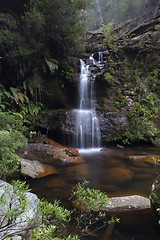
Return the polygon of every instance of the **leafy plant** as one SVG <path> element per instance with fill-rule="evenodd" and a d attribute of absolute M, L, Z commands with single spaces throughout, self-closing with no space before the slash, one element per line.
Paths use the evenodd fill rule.
<path fill-rule="evenodd" d="M 0 225 L 0 231 L 2 239 L 13 236 L 19 232 L 17 226 L 18 223 L 25 228 L 20 231 L 24 231 L 27 225 L 27 230 L 33 229 L 31 240 L 43 239 L 48 240 L 63 240 L 61 239 L 70 240 L 78 240 L 80 236 L 75 234 L 75 227 L 83 231 L 92 226 L 99 220 L 103 220 L 103 224 L 109 224 L 109 220 L 105 219 L 105 214 L 98 212 L 99 208 L 109 203 L 109 199 L 107 198 L 106 194 L 96 190 L 84 187 L 87 182 L 88 181 L 84 181 L 81 185 L 80 183 L 76 186 L 75 191 L 73 190 L 71 199 L 75 198 L 74 204 L 82 204 L 83 208 L 79 211 L 75 210 L 69 210 L 61 206 L 60 205 L 60 201 L 54 199 L 53 203 L 44 200 L 36 199 L 34 205 L 30 203 L 30 199 L 26 196 L 30 190 L 25 184 L 25 182 L 13 181 L 11 186 L 6 186 L 0 197 L 0 208 L 2 205 L 4 210 L 1 214 Z M 67 232 L 68 224 L 71 220 L 74 227 L 74 234 L 72 237 L 72 229 L 70 229 L 70 233 Z M 25 213 L 30 211 L 34 213 L 34 218 L 32 217 L 25 216 Z M 15 232 L 6 231 L 6 229 L 11 229 L 14 228 Z M 96 231 L 95 227 L 93 231 Z"/>
<path fill-rule="evenodd" d="M 95 228 L 97 221 L 102 221 L 102 226 L 100 227 L 103 227 L 108 224 L 108 222 L 105 216 L 105 213 L 103 213 L 99 211 L 103 206 L 107 206 L 110 202 L 109 199 L 106 194 L 98 190 L 87 188 L 84 186 L 89 182 L 85 181 L 82 183 L 78 183 L 75 189 L 73 189 L 72 193 L 73 203 L 79 210 L 74 209 L 74 214 L 76 222 L 77 227 L 83 231 L 83 232 L 87 230 L 88 230 L 94 226 L 94 231 L 99 230 Z"/>
<path fill-rule="evenodd" d="M 104 78 L 107 83 L 112 85 L 114 81 L 113 82 L 113 77 L 109 74 L 105 73 L 107 74 L 104 74 Z"/>
<path fill-rule="evenodd" d="M 104 44 L 103 42 L 102 47 L 106 47 L 106 46 L 110 49 L 111 49 L 116 52 L 121 46 L 119 42 L 118 41 L 118 37 L 117 32 L 116 34 L 113 30 L 113 23 L 108 23 L 108 25 L 103 25 L 103 32 L 104 36 L 105 40 L 104 38 Z"/>
<path fill-rule="evenodd" d="M 49 69 L 52 75 L 54 73 L 56 69 L 57 71 L 58 69 L 58 62 L 54 59 L 46 59 L 45 57 L 46 64 L 47 64 Z"/>
<path fill-rule="evenodd" d="M 16 148 L 26 145 L 26 140 L 22 133 L 23 129 L 23 119 L 21 115 L 17 113 L 18 114 L 13 114 L 5 112 L 0 112 L 0 120 L 1 118 L 0 127 L 0 174 L 3 179 L 4 179 L 8 178 L 6 177 L 12 175 L 19 170 L 20 163 L 17 161 L 18 155 L 14 152 L 18 149 Z"/>

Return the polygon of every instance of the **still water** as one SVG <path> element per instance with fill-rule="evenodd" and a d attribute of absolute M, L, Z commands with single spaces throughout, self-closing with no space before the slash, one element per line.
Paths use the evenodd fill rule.
<path fill-rule="evenodd" d="M 104 151 L 82 151 L 81 154 L 84 160 L 83 164 L 62 167 L 57 167 L 57 174 L 50 175 L 46 177 L 29 181 L 30 186 L 33 190 L 40 198 L 44 198 L 50 201 L 54 199 L 60 199 L 65 206 L 68 206 L 72 188 L 79 182 L 85 180 L 89 180 L 89 186 L 100 190 L 107 193 L 108 197 L 118 196 L 122 196 L 138 194 L 147 197 L 149 197 L 151 186 L 154 180 L 160 173 L 160 167 L 155 164 L 155 159 L 160 160 L 160 149 L 149 145 L 134 145 L 136 146 L 121 148 L 108 148 Z M 117 226 L 115 231 L 118 231 L 119 235 L 115 235 L 114 239 L 139 240 L 160 239 L 160 235 L 159 234 L 150 223 L 150 219 L 148 219 L 148 225 L 142 226 L 133 226 L 132 224 L 127 226 L 121 224 Z M 103 236 L 92 239 L 103 239 Z"/>

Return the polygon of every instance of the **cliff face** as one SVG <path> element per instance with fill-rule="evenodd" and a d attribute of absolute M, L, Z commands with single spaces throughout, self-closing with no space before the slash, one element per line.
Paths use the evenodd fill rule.
<path fill-rule="evenodd" d="M 89 33 L 86 45 L 86 52 L 99 51 L 103 52 L 106 61 L 104 71 L 102 75 L 98 75 L 96 79 L 96 89 L 98 102 L 98 106 L 101 130 L 102 135 L 102 139 L 108 141 L 128 143 L 140 141 L 152 141 L 157 144 L 159 143 L 159 132 L 160 124 L 159 120 L 160 110 L 160 51 L 160 9 L 157 8 L 147 20 L 141 23 L 138 23 L 139 19 L 133 22 L 129 21 L 113 31 L 108 27 Z"/>

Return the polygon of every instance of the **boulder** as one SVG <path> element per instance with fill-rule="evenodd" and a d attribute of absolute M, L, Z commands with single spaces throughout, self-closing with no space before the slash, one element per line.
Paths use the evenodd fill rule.
<path fill-rule="evenodd" d="M 7 203 L 1 203 L 0 210 L 0 216 L 1 214 L 0 223 L 0 239 L 7 240 L 9 236 L 13 240 L 18 239 L 18 240 L 22 239 L 21 236 L 23 236 L 26 240 L 30 239 L 32 232 L 32 228 L 36 227 L 37 217 L 36 211 L 37 207 L 37 202 L 38 198 L 35 194 L 28 192 L 25 193 L 26 203 L 26 210 L 25 208 L 22 212 L 21 211 L 19 216 L 18 216 L 10 222 L 6 214 L 6 211 L 10 205 L 13 210 L 17 208 L 17 207 L 21 209 L 21 205 L 20 202 L 17 197 L 15 197 L 13 193 L 13 189 L 12 185 L 8 183 L 1 180 L 0 181 L 0 196 L 1 198 L 4 193 L 4 197 L 7 199 Z"/>
<path fill-rule="evenodd" d="M 40 161 L 42 163 L 57 166 L 62 166 L 80 164 L 84 162 L 84 161 L 78 151 L 75 149 L 65 147 L 50 139 L 45 138 L 41 138 L 41 141 L 43 141 L 43 143 L 31 143 L 25 148 L 21 150 L 17 153 L 22 155 L 24 159 L 28 159 L 36 161 Z"/>
<path fill-rule="evenodd" d="M 131 195 L 133 196 L 116 197 L 110 198 L 110 203 L 106 206 L 101 208 L 100 210 L 105 212 L 110 211 L 118 211 L 135 210 L 139 210 L 151 208 L 150 200 L 148 198 L 137 195 Z"/>
<path fill-rule="evenodd" d="M 42 163 L 38 161 L 30 160 L 22 158 L 17 159 L 19 160 L 21 164 L 21 169 L 23 174 L 24 173 L 26 175 L 31 177 L 32 178 L 38 178 L 46 176 L 52 174 L 57 173 L 57 171 L 54 167 L 49 165 L 43 164 Z"/>
<path fill-rule="evenodd" d="M 110 198 L 110 202 L 107 206 L 100 208 L 100 211 L 105 212 L 108 217 L 119 218 L 120 218 L 120 224 L 130 225 L 135 226 L 135 225 L 139 226 L 145 224 L 145 223 L 148 224 L 148 220 L 149 218 L 152 222 L 152 214 L 150 201 L 149 199 L 142 196 L 136 195 L 131 195 L 133 196 L 116 197 Z"/>

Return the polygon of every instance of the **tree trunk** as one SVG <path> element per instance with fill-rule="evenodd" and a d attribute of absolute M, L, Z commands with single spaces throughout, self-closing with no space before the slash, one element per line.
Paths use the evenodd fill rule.
<path fill-rule="evenodd" d="M 99 1 L 100 0 L 95 0 L 97 9 L 97 11 L 99 19 L 100 27 L 103 23 L 104 24 L 103 18 L 100 6 Z"/>

